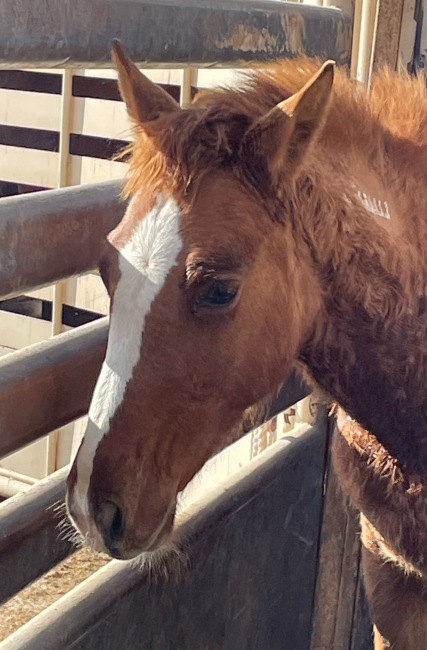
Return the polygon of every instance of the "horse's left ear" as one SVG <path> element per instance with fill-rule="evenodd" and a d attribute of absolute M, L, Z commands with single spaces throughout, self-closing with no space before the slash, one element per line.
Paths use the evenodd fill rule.
<path fill-rule="evenodd" d="M 141 72 L 129 57 L 120 41 L 116 40 L 113 43 L 112 58 L 118 72 L 119 88 L 123 99 L 127 107 L 130 116 L 134 122 L 141 125 L 148 134 L 154 136 L 156 131 L 154 123 L 161 115 L 181 110 L 179 105 L 171 96 L 145 76 Z"/>
<path fill-rule="evenodd" d="M 241 147 L 241 156 L 245 166 L 251 165 L 250 161 L 260 161 L 260 157 L 265 161 L 274 183 L 278 182 L 280 178 L 293 179 L 316 134 L 324 124 L 333 83 L 334 71 L 334 61 L 327 61 L 320 69 L 305 85 L 300 91 L 278 104 L 260 119 L 249 129 L 244 138 Z"/>

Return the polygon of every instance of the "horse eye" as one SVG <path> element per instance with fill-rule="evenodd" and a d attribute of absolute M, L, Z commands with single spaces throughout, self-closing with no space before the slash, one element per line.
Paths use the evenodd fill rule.
<path fill-rule="evenodd" d="M 226 306 L 232 303 L 238 294 L 239 288 L 238 284 L 234 282 L 219 280 L 215 280 L 208 286 L 200 290 L 196 299 L 196 309 L 205 307 L 206 308 L 218 308 Z"/>

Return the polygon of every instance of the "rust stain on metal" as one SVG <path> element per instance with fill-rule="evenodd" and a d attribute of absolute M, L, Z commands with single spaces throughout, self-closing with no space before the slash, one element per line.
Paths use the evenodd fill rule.
<path fill-rule="evenodd" d="M 269 33 L 267 29 L 263 28 L 259 29 L 255 27 L 248 27 L 243 25 L 239 25 L 235 32 L 228 36 L 216 40 L 215 45 L 220 49 L 231 48 L 236 52 L 251 52 L 253 51 L 269 53 L 277 46 L 277 37 Z"/>
<path fill-rule="evenodd" d="M 282 16 L 281 22 L 286 36 L 287 49 L 294 54 L 303 54 L 305 50 L 306 36 L 306 25 L 304 17 L 300 14 L 286 14 Z"/>

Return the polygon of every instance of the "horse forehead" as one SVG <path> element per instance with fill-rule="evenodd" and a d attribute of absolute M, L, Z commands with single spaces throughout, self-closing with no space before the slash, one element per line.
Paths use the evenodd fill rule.
<path fill-rule="evenodd" d="M 208 252 L 212 249 L 233 247 L 253 239 L 258 232 L 260 224 L 258 219 L 251 218 L 256 210 L 252 200 L 245 192 L 239 191 L 240 187 L 235 178 L 230 174 L 221 171 L 212 174 L 201 183 L 194 199 L 182 205 L 172 194 L 167 200 L 179 210 L 180 222 L 180 235 L 183 247 L 188 252 L 194 243 L 203 243 L 202 248 Z M 131 199 L 121 222 L 109 235 L 108 240 L 114 249 L 120 253 L 125 249 L 141 225 L 153 211 L 160 211 L 166 200 L 162 191 L 155 195 L 141 187 Z M 117 260 L 113 258 L 107 261 L 116 265 Z M 146 228 L 139 229 L 148 234 Z M 138 242 L 144 242 L 141 237 Z"/>

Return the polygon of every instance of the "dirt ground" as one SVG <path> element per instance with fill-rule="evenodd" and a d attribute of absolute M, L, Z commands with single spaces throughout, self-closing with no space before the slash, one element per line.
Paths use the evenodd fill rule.
<path fill-rule="evenodd" d="M 105 555 L 96 554 L 88 548 L 83 548 L 52 569 L 41 578 L 20 592 L 16 596 L 0 607 L 0 642 L 45 609 L 108 562 L 110 558 Z"/>

